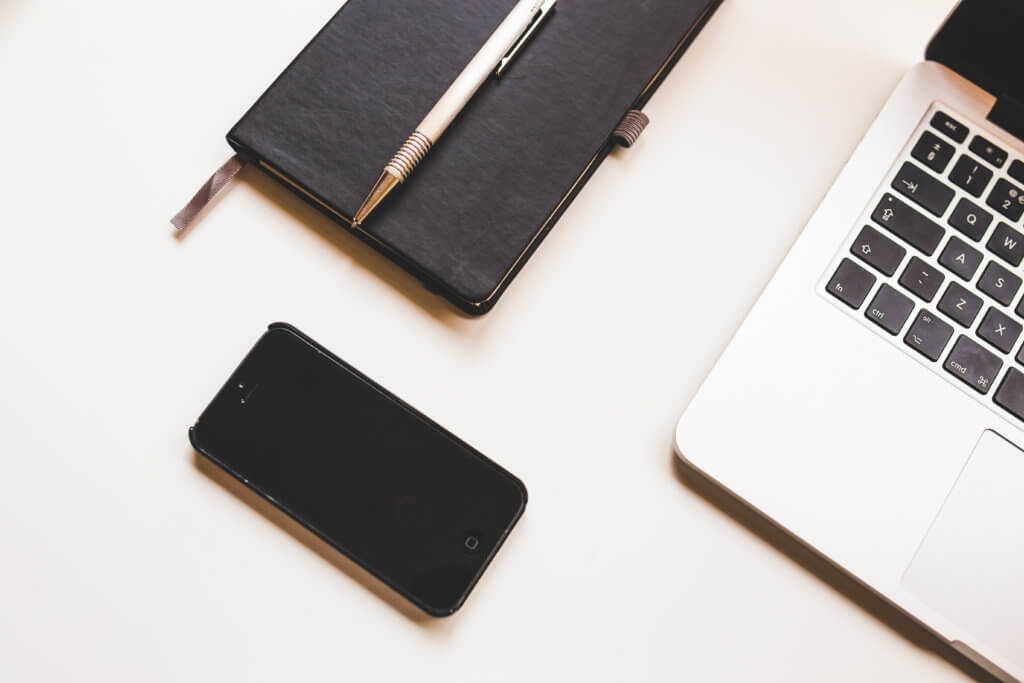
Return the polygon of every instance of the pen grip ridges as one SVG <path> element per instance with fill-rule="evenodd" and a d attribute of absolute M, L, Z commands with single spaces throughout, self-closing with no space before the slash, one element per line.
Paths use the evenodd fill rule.
<path fill-rule="evenodd" d="M 412 134 L 402 146 L 384 170 L 397 177 L 404 183 L 431 148 L 432 144 L 429 138 L 417 131 Z"/>

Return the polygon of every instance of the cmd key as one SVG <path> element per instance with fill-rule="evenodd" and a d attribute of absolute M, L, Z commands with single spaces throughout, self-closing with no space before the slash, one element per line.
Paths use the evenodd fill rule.
<path fill-rule="evenodd" d="M 956 343 L 946 360 L 943 367 L 951 374 L 981 393 L 986 394 L 990 391 L 992 383 L 1002 367 L 1002 361 L 994 354 L 986 349 L 969 337 L 961 336 Z"/>
<path fill-rule="evenodd" d="M 995 402 L 1019 419 L 1024 421 L 1024 373 L 1017 369 L 1011 367 L 1005 377 L 994 397 Z"/>
<path fill-rule="evenodd" d="M 871 219 L 925 254 L 930 256 L 934 253 L 945 234 L 944 229 L 890 193 L 885 193 L 872 215 Z"/>

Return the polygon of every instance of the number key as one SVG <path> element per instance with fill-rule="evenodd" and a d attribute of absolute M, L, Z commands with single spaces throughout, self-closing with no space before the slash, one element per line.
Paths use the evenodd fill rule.
<path fill-rule="evenodd" d="M 999 179 L 995 185 L 987 200 L 988 205 L 1001 213 L 1012 221 L 1018 221 L 1024 213 L 1024 191 L 1004 179 Z"/>
<path fill-rule="evenodd" d="M 949 177 L 952 182 L 977 198 L 981 196 L 994 175 L 992 171 L 967 155 L 962 155 L 950 173 Z"/>

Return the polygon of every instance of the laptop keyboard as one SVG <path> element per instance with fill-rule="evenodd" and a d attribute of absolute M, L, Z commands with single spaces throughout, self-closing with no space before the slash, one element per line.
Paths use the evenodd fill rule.
<path fill-rule="evenodd" d="M 1024 259 L 1024 161 L 983 127 L 939 104 L 928 112 L 868 210 L 867 218 L 858 224 L 827 277 L 826 291 L 868 323 L 892 336 L 904 350 L 932 366 L 934 371 L 955 379 L 962 388 L 1004 414 L 1024 423 L 1024 300 L 1021 264 Z"/>

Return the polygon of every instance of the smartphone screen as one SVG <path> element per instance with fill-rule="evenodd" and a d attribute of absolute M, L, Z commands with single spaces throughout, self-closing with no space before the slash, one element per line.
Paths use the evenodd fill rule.
<path fill-rule="evenodd" d="M 197 450 L 433 616 L 446 616 L 458 609 L 521 514 L 526 504 L 526 489 L 518 479 L 338 359 L 293 328 L 278 324 L 265 333 L 189 432 Z"/>

